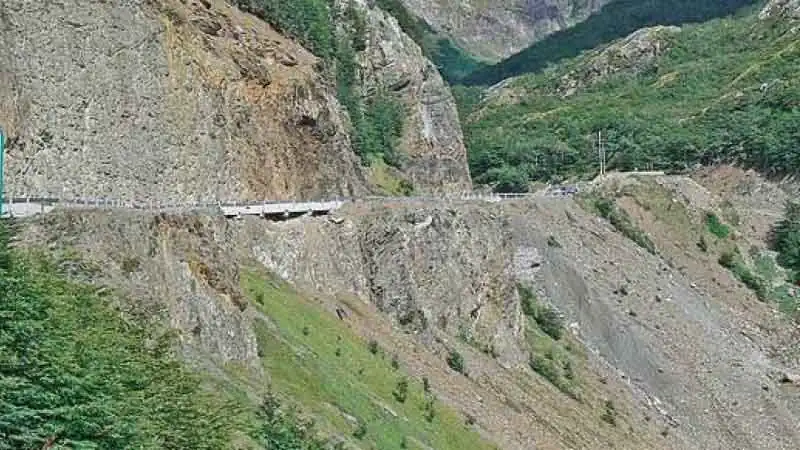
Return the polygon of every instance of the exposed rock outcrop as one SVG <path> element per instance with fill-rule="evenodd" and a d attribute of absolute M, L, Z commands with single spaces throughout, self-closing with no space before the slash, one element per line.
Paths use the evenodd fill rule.
<path fill-rule="evenodd" d="M 379 93 L 400 99 L 406 110 L 403 132 L 398 149 L 406 156 L 402 171 L 419 192 L 465 191 L 471 188 L 466 151 L 454 98 L 435 66 L 423 54 L 419 46 L 403 32 L 396 19 L 376 7 L 372 7 L 364 0 L 341 0 L 339 7 L 344 8 L 352 4 L 365 14 L 367 35 L 365 39 L 366 47 L 359 57 L 363 83 L 362 91 L 365 97 L 375 96 Z"/>
<path fill-rule="evenodd" d="M 787 19 L 800 19 L 800 0 L 770 0 L 761 11 L 759 15 L 760 19 L 782 18 Z"/>
<path fill-rule="evenodd" d="M 187 3 L 175 0 L 116 2 L 68 0 L 55 5 L 9 0 L 1 4 L 0 59 L 0 112 L 8 130 L 7 189 L 17 193 L 98 196 L 145 199 L 159 196 L 163 201 L 232 199 L 303 198 L 334 194 L 360 194 L 366 190 L 358 160 L 353 153 L 334 90 L 314 68 L 318 59 L 265 24 L 220 0 Z"/>
<path fill-rule="evenodd" d="M 669 36 L 679 32 L 681 28 L 672 26 L 659 26 L 638 30 L 625 38 L 615 42 L 600 50 L 593 51 L 584 57 L 578 64 L 578 68 L 571 71 L 561 77 L 557 91 L 562 96 L 570 96 L 582 88 L 602 81 L 612 74 L 624 72 L 632 74 L 638 73 L 649 67 L 654 60 L 666 52 L 669 48 Z"/>
<path fill-rule="evenodd" d="M 416 15 L 422 18 L 437 31 L 452 38 L 461 46 L 473 54 L 490 61 L 496 61 L 508 57 L 550 34 L 580 22 L 609 2 L 609 0 L 532 0 L 490 1 L 467 0 L 463 1 L 441 0 L 401 0 L 405 6 Z"/>

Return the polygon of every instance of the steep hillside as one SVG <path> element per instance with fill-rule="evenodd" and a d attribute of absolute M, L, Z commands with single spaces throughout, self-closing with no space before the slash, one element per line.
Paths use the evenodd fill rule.
<path fill-rule="evenodd" d="M 9 190 L 17 193 L 96 196 L 179 201 L 228 199 L 303 198 L 337 194 L 363 194 L 376 188 L 364 168 L 377 156 L 391 161 L 390 177 L 422 191 L 460 189 L 470 186 L 462 140 L 451 95 L 418 47 L 378 10 L 361 8 L 355 17 L 324 6 L 320 18 L 329 24 L 326 40 L 347 42 L 347 27 L 355 21 L 365 26 L 358 39 L 370 41 L 370 48 L 341 48 L 350 52 L 335 59 L 322 47 L 309 45 L 305 28 L 281 28 L 281 34 L 265 22 L 220 0 L 204 2 L 158 1 L 123 3 L 66 1 L 52 7 L 14 0 L 2 3 L 0 109 L 9 140 L 6 172 Z M 385 80 L 378 69 L 388 64 L 404 68 Z M 361 76 L 383 83 L 386 92 L 362 85 Z M 389 52 L 378 58 L 376 51 L 384 46 Z"/>
<path fill-rule="evenodd" d="M 432 1 L 418 0 L 400 0 L 415 15 L 422 18 L 437 32 L 454 40 L 457 45 L 481 59 L 494 62 L 510 56 L 552 33 L 569 27 L 587 18 L 591 14 L 610 0 L 565 0 L 461 1 L 436 0 Z"/>
<path fill-rule="evenodd" d="M 790 173 L 799 169 L 795 125 L 798 118 L 797 59 L 796 21 L 788 14 L 757 14 L 718 20 L 699 25 L 641 30 L 624 39 L 543 72 L 511 79 L 495 87 L 466 114 L 465 127 L 473 176 L 479 183 L 494 183 L 502 190 L 526 190 L 528 181 L 593 173 L 597 164 L 595 145 L 597 133 L 602 131 L 609 167 L 624 170 L 649 167 L 670 170 L 723 161 L 736 162 L 772 174 Z"/>
<path fill-rule="evenodd" d="M 174 327 L 185 356 L 193 365 L 244 398 L 260 399 L 267 387 L 313 416 L 323 434 L 348 441 L 356 448 L 400 448 L 401 441 L 414 448 L 481 448 L 471 430 L 503 449 L 556 448 L 670 448 L 671 439 L 659 435 L 665 422 L 657 417 L 645 421 L 645 406 L 636 402 L 621 378 L 590 355 L 566 330 L 556 339 L 543 331 L 544 319 L 524 316 L 545 305 L 530 297 L 523 312 L 512 272 L 515 250 L 504 242 L 510 230 L 491 218 L 499 212 L 467 205 L 428 205 L 419 210 L 399 205 L 393 208 L 373 207 L 345 212 L 342 223 L 316 217 L 277 225 L 254 220 L 236 222 L 190 217 L 95 213 L 63 213 L 29 223 L 24 242 L 68 262 L 60 266 L 120 293 L 124 310 L 140 320 Z M 294 281 L 299 293 L 265 270 Z M 73 267 L 103 268 L 82 274 Z M 409 387 L 399 388 L 405 372 Z"/>
<path fill-rule="evenodd" d="M 707 187 L 685 177 L 611 177 L 577 199 L 541 198 L 498 204 L 436 202 L 352 205 L 332 217 L 305 218 L 279 223 L 111 212 L 62 212 L 25 224 L 25 247 L 46 249 L 71 276 L 114 289 L 121 294 L 123 310 L 142 321 L 175 328 L 185 359 L 244 398 L 261 399 L 268 379 L 273 391 L 316 419 L 321 432 L 359 447 L 399 448 L 401 441 L 424 448 L 462 448 L 465 444 L 457 434 L 472 429 L 498 448 L 758 449 L 798 447 L 798 379 L 797 326 L 790 321 L 799 305 L 767 250 L 765 234 L 783 214 L 779 203 L 788 194 L 761 180 L 722 171 L 697 176 Z"/>
<path fill-rule="evenodd" d="M 582 51 L 590 50 L 627 35 L 641 28 L 703 22 L 731 14 L 743 7 L 758 4 L 761 0 L 666 0 L 652 1 L 630 0 L 615 0 L 609 2 L 594 14 L 574 26 L 554 33 L 498 63 L 478 70 L 462 80 L 467 85 L 491 85 L 508 78 L 538 71 L 563 59 L 578 56 Z"/>

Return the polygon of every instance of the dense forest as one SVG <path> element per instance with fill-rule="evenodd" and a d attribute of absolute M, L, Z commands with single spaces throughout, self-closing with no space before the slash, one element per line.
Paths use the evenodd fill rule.
<path fill-rule="evenodd" d="M 666 170 L 681 170 L 699 163 L 733 162 L 772 174 L 796 171 L 800 166 L 800 129 L 796 126 L 800 121 L 800 51 L 793 29 L 796 24 L 778 20 L 760 21 L 755 13 L 743 17 L 719 19 L 700 25 L 684 26 L 680 32 L 663 37 L 670 50 L 635 73 L 623 70 L 580 89 L 571 96 L 564 96 L 558 91 L 563 76 L 574 73 L 587 63 L 588 55 L 566 61 L 539 73 L 518 77 L 503 89 L 513 93 L 514 101 L 496 98 L 480 103 L 481 90 L 474 88 L 457 88 L 473 176 L 476 182 L 492 184 L 500 191 L 525 191 L 530 181 L 594 173 L 597 165 L 594 138 L 598 131 L 603 131 L 609 169 L 631 170 L 649 167 Z"/>
<path fill-rule="evenodd" d="M 657 25 L 677 25 L 702 22 L 728 15 L 746 6 L 760 3 L 760 0 L 615 0 L 605 6 L 582 23 L 555 33 L 515 55 L 494 65 L 479 68 L 459 81 L 467 85 L 491 85 L 511 77 L 539 71 L 550 65 L 563 59 L 578 56 L 581 52 L 595 48 L 627 35 L 639 29 Z"/>

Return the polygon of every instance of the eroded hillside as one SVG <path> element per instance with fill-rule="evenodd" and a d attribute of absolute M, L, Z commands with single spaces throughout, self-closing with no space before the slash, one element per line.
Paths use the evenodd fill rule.
<path fill-rule="evenodd" d="M 347 61 L 326 62 L 325 55 L 314 55 L 252 14 L 244 13 L 221 0 L 204 2 L 167 0 L 142 2 L 67 1 L 53 6 L 13 0 L 2 4 L 0 108 L 8 137 L 7 190 L 19 194 L 71 195 L 173 201 L 315 197 L 334 194 L 359 195 L 379 188 L 398 190 L 386 181 L 376 182 L 365 167 L 372 163 L 365 153 L 357 156 L 367 135 L 375 148 L 381 144 L 397 150 L 393 168 L 382 169 L 383 178 L 421 191 L 462 190 L 470 186 L 464 147 L 452 97 L 437 72 L 391 18 L 362 4 L 357 14 L 366 20 L 360 34 L 370 44 L 352 54 Z M 342 105 L 341 83 L 349 83 L 359 99 L 387 93 L 383 110 L 368 101 Z M 345 81 L 330 67 L 350 63 L 356 71 Z M 374 118 L 365 128 L 351 116 L 364 110 Z M 340 20 L 338 12 L 331 10 L 329 20 Z M 363 77 L 369 85 L 356 84 Z"/>
<path fill-rule="evenodd" d="M 263 379 L 318 418 L 324 428 L 343 438 L 362 423 L 371 431 L 363 441 L 386 445 L 404 433 L 428 447 L 441 448 L 423 420 L 392 396 L 395 381 L 379 381 L 363 371 L 372 366 L 367 346 L 387 364 L 392 354 L 411 377 L 411 392 L 424 398 L 423 377 L 436 399 L 456 412 L 442 433 L 454 431 L 464 424 L 501 448 L 754 448 L 795 448 L 800 442 L 796 407 L 798 359 L 782 349 L 796 346 L 795 327 L 771 300 L 764 303 L 731 271 L 715 261 L 730 247 L 764 246 L 763 233 L 780 216 L 779 205 L 771 221 L 752 206 L 765 194 L 742 194 L 719 184 L 706 188 L 688 178 L 611 178 L 587 196 L 576 199 L 538 198 L 498 205 L 436 202 L 352 205 L 332 218 L 305 218 L 279 223 L 117 213 L 57 213 L 29 223 L 23 241 L 96 268 L 89 279 L 122 292 L 130 311 L 177 328 L 187 358 L 252 395 L 263 390 Z M 638 234 L 605 220 L 594 210 L 597 198 L 610 198 L 653 245 L 649 252 Z M 735 240 L 716 238 L 705 221 L 709 211 L 722 218 L 737 213 Z M 557 332 L 547 312 L 551 307 L 565 316 L 563 331 Z M 290 281 L 301 294 L 287 294 L 282 280 Z M 298 369 L 305 373 L 301 385 L 291 381 Z M 353 404 L 350 383 L 362 386 Z M 696 244 L 702 235 L 709 245 L 704 252 Z"/>

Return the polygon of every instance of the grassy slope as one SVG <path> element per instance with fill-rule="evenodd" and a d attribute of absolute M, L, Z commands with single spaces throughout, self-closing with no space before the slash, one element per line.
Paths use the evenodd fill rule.
<path fill-rule="evenodd" d="M 330 432 L 338 432 L 361 448 L 400 449 L 405 437 L 406 448 L 473 449 L 493 448 L 468 427 L 460 417 L 438 402 L 434 402 L 435 415 L 432 421 L 427 421 L 425 404 L 428 397 L 423 391 L 421 380 L 409 379 L 408 397 L 402 404 L 392 395 L 399 381 L 405 377 L 402 368 L 392 368 L 391 356 L 382 351 L 372 355 L 367 343 L 345 327 L 343 323 L 307 300 L 281 281 L 250 273 L 243 276 L 243 284 L 261 315 L 256 327 L 260 354 L 272 388 L 277 392 L 290 397 L 318 419 L 320 427 Z M 354 437 L 360 422 L 366 426 L 366 434 L 360 439 Z"/>
<path fill-rule="evenodd" d="M 800 85 L 796 76 L 800 67 L 800 47 L 791 31 L 792 23 L 763 22 L 751 15 L 746 17 L 721 19 L 697 26 L 687 26 L 670 40 L 671 49 L 651 67 L 638 75 L 621 73 L 565 99 L 555 93 L 555 87 L 563 74 L 582 63 L 581 59 L 567 61 L 552 70 L 515 79 L 510 86 L 520 100 L 513 102 L 488 102 L 479 106 L 464 122 L 472 173 L 478 182 L 494 182 L 510 178 L 512 189 L 522 187 L 528 180 L 592 172 L 596 163 L 591 140 L 597 130 L 605 130 L 610 168 L 627 170 L 652 164 L 658 169 L 682 168 L 690 164 L 729 160 L 772 171 L 794 171 L 800 168 L 800 155 L 795 144 L 798 138 L 796 124 L 800 116 Z"/>
<path fill-rule="evenodd" d="M 565 58 L 575 57 L 583 51 L 597 47 L 627 35 L 638 29 L 656 25 L 673 25 L 694 22 L 701 22 L 729 14 L 741 7 L 759 2 L 757 0 L 617 0 L 610 3 L 584 21 L 572 27 L 553 34 L 515 55 L 497 64 L 476 70 L 462 81 L 467 85 L 490 85 L 511 77 L 538 71 Z"/>

